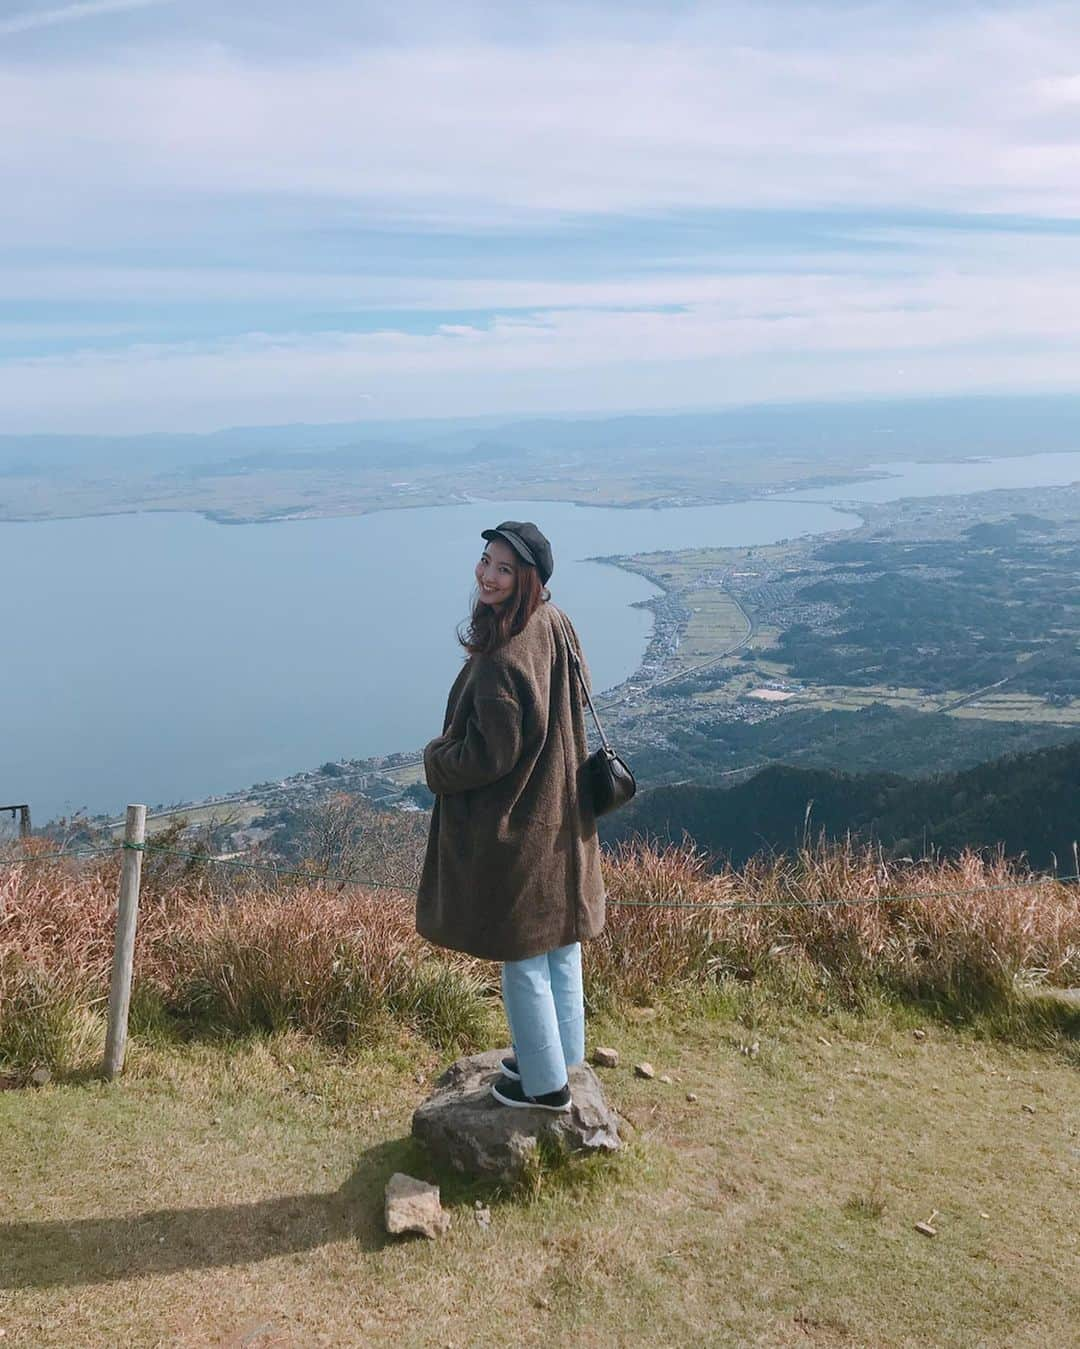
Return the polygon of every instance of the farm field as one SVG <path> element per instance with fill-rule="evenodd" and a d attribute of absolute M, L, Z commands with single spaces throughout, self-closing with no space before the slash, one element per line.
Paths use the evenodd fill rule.
<path fill-rule="evenodd" d="M 1075 525 L 1077 487 L 1051 492 L 1039 489 L 862 505 L 863 527 L 840 535 L 792 539 L 769 545 L 641 553 L 619 561 L 665 589 L 649 654 L 649 680 L 635 680 L 612 710 L 613 730 L 642 769 L 642 782 L 684 782 L 751 769 L 766 761 L 823 763 L 852 773 L 874 768 L 915 775 L 1066 740 L 1080 728 L 1075 567 L 1080 538 Z M 879 716 L 894 718 L 894 748 L 845 730 L 841 719 Z M 914 734 L 914 717 L 930 716 L 923 733 Z"/>
<path fill-rule="evenodd" d="M 685 598 L 691 612 L 678 654 L 678 662 L 682 667 L 691 666 L 711 660 L 730 650 L 749 636 L 751 629 L 747 618 L 733 597 L 718 587 L 689 591 Z"/>
<path fill-rule="evenodd" d="M 1046 722 L 1063 726 L 1080 726 L 1080 702 L 1064 706 L 1050 706 L 1040 697 L 1019 693 L 1013 694 L 1002 692 L 985 695 L 963 707 L 955 709 L 950 715 L 961 717 L 974 717 L 993 720 Z"/>

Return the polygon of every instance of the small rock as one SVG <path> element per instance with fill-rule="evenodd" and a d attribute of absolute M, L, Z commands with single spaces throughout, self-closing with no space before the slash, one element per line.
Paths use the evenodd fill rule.
<path fill-rule="evenodd" d="M 915 1230 L 926 1236 L 933 1237 L 937 1236 L 937 1229 L 933 1227 L 927 1222 L 920 1221 L 914 1225 Z"/>
<path fill-rule="evenodd" d="M 481 1207 L 474 1210 L 474 1215 L 477 1225 L 483 1230 L 489 1229 L 491 1223 L 491 1212 L 489 1208 Z"/>
<path fill-rule="evenodd" d="M 443 1235 L 450 1227 L 450 1215 L 442 1209 L 439 1188 L 402 1173 L 395 1173 L 386 1184 L 384 1210 L 385 1225 L 388 1232 L 395 1235 L 415 1231 L 431 1239 Z"/>
<path fill-rule="evenodd" d="M 1022 1110 L 1027 1113 L 1031 1114 L 1035 1114 L 1035 1106 L 1025 1103 L 1022 1106 Z"/>
<path fill-rule="evenodd" d="M 913 1038 L 917 1041 L 924 1041 L 926 1038 L 926 1034 L 925 1030 L 919 1029 L 915 1029 L 913 1032 Z"/>
<path fill-rule="evenodd" d="M 46 1067 L 37 1067 L 30 1075 L 29 1081 L 33 1086 L 42 1087 L 48 1084 L 52 1079 L 51 1071 Z"/>
<path fill-rule="evenodd" d="M 666 1085 L 673 1085 L 673 1080 L 670 1075 L 659 1075 L 658 1081 Z"/>
<path fill-rule="evenodd" d="M 418 1070 L 414 1075 L 414 1081 L 419 1085 L 423 1085 L 426 1079 L 424 1073 Z"/>
<path fill-rule="evenodd" d="M 692 1103 L 696 1103 L 698 1099 L 698 1095 L 692 1092 L 686 1093 L 686 1098 L 687 1102 Z"/>
<path fill-rule="evenodd" d="M 653 1079 L 655 1076 L 655 1071 L 653 1065 L 646 1061 L 644 1061 L 635 1065 L 634 1072 L 637 1077 L 644 1079 Z"/>
<path fill-rule="evenodd" d="M 597 1046 L 593 1050 L 592 1061 L 595 1066 L 607 1068 L 616 1068 L 619 1063 L 619 1053 L 617 1049 L 611 1047 Z"/>

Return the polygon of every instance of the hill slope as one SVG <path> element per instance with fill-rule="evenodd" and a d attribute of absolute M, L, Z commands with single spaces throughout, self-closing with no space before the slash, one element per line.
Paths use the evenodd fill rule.
<path fill-rule="evenodd" d="M 772 766 L 732 788 L 675 786 L 645 791 L 619 813 L 601 821 L 601 838 L 612 843 L 640 833 L 677 842 L 686 832 L 702 847 L 739 865 L 760 851 L 783 851 L 797 847 L 807 834 L 840 838 L 849 833 L 879 842 L 894 855 L 920 855 L 931 849 L 991 848 L 1001 845 L 1010 856 L 1026 855 L 1033 866 L 1073 871 L 1073 844 L 1080 836 L 1080 739 L 1065 745 L 999 759 L 959 772 L 915 781 L 892 774 L 847 774 L 835 771 Z"/>

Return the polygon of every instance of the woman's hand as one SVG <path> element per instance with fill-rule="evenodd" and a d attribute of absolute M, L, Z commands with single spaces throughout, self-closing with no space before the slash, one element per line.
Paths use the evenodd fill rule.
<path fill-rule="evenodd" d="M 523 744 L 521 709 L 516 699 L 499 696 L 477 698 L 462 738 L 445 734 L 429 742 L 424 751 L 425 775 L 429 789 L 437 795 L 446 795 L 488 785 L 506 775 L 520 758 Z"/>

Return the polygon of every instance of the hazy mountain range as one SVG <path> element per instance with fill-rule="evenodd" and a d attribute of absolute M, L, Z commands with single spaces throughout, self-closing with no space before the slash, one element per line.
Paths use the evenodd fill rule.
<path fill-rule="evenodd" d="M 1080 445 L 1080 395 L 1040 395 L 758 405 L 711 412 L 602 416 L 379 421 L 230 428 L 206 434 L 153 433 L 124 437 L 65 435 L 0 435 L 0 475 L 63 473 L 89 465 L 137 468 L 143 471 L 218 471 L 227 463 L 234 472 L 315 467 L 328 462 L 437 462 L 454 458 L 483 458 L 506 451 L 605 454 L 613 452 L 674 451 L 707 448 L 737 452 L 793 451 L 835 459 L 853 454 L 878 460 L 931 457 L 936 459 L 1077 449 Z"/>

